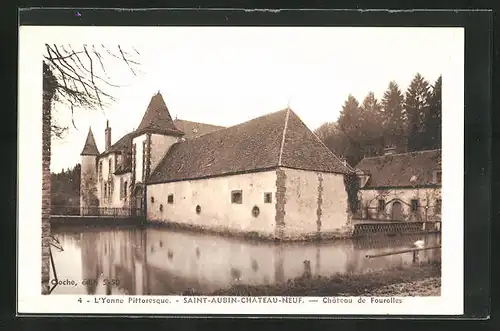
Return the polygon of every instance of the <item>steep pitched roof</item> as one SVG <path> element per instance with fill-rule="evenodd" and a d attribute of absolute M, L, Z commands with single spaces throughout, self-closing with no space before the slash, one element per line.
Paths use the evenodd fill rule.
<path fill-rule="evenodd" d="M 293 111 L 287 109 L 273 113 L 224 129 L 219 130 L 199 137 L 174 144 L 153 172 L 148 181 L 150 183 L 158 183 L 202 178 L 272 169 L 280 166 L 313 171 L 343 173 L 349 171 L 319 139 L 307 128 Z"/>
<path fill-rule="evenodd" d="M 104 156 L 115 152 L 120 152 L 124 151 L 131 152 L 132 148 L 132 143 L 133 133 L 128 133 L 121 138 L 115 143 L 106 151 L 102 152 L 100 156 Z"/>
<path fill-rule="evenodd" d="M 333 154 L 314 133 L 312 133 L 296 114 L 290 110 L 284 134 L 280 165 L 286 167 L 306 170 L 339 173 L 347 173 L 351 171 L 348 166 L 343 164 L 341 160 Z"/>
<path fill-rule="evenodd" d="M 89 128 L 89 129 L 85 144 L 81 153 L 81 155 L 91 155 L 95 156 L 99 155 L 99 153 L 95 140 L 94 136 L 90 127 Z"/>
<path fill-rule="evenodd" d="M 225 127 L 208 124 L 195 122 L 184 120 L 179 119 L 175 119 L 174 124 L 179 130 L 184 132 L 186 134 L 182 137 L 189 139 L 195 138 L 221 129 L 226 128 Z"/>
<path fill-rule="evenodd" d="M 433 186 L 437 185 L 434 180 L 435 172 L 441 170 L 441 150 L 430 150 L 428 151 L 423 151 L 382 156 L 376 157 L 365 158 L 360 161 L 356 167 L 358 169 L 369 175 L 369 179 L 364 187 L 365 189 L 378 188 L 412 187 L 417 186 Z"/>
<path fill-rule="evenodd" d="M 135 132 L 136 134 L 140 134 L 144 132 L 154 132 L 166 134 L 170 134 L 180 136 L 184 133 L 178 129 L 174 124 L 167 107 L 161 94 L 159 92 L 152 97 L 150 102 L 142 119 L 140 124 Z"/>

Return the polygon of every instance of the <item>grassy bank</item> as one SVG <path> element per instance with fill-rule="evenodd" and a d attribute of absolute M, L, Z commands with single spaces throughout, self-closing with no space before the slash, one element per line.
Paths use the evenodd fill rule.
<path fill-rule="evenodd" d="M 214 292 L 213 295 L 256 296 L 405 296 L 440 295 L 441 263 L 431 263 L 405 267 L 397 267 L 386 270 L 373 272 L 360 275 L 340 274 L 330 277 L 317 276 L 313 277 L 303 276 L 281 284 L 252 286 L 244 285 L 236 285 L 231 288 Z"/>

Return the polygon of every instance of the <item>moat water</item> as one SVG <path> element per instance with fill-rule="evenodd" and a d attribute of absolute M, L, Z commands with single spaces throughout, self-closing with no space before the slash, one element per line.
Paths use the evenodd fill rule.
<path fill-rule="evenodd" d="M 439 234 L 412 235 L 385 237 L 380 236 L 327 242 L 287 243 L 261 242 L 159 228 L 137 229 L 133 228 L 103 229 L 70 227 L 55 230 L 54 235 L 63 247 L 62 251 L 52 248 L 56 272 L 60 283 L 53 290 L 52 294 L 81 294 L 178 295 L 191 292 L 207 294 L 239 284 L 257 285 L 282 283 L 307 273 L 314 275 L 333 276 L 338 273 L 359 274 L 396 267 L 408 267 L 412 265 L 413 253 L 398 254 L 369 259 L 365 256 L 413 248 L 416 241 L 423 241 L 424 248 L 442 244 Z M 441 249 L 419 251 L 419 263 L 441 260 Z"/>

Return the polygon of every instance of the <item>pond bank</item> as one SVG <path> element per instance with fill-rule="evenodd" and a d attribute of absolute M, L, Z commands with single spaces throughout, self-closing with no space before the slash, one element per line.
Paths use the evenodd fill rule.
<path fill-rule="evenodd" d="M 235 285 L 228 289 L 216 291 L 210 295 L 256 296 L 436 296 L 440 296 L 441 280 L 441 265 L 439 261 L 431 264 L 424 264 L 407 267 L 399 267 L 358 275 L 340 274 L 330 277 L 312 277 L 302 276 L 282 284 L 253 286 L 241 285 Z"/>

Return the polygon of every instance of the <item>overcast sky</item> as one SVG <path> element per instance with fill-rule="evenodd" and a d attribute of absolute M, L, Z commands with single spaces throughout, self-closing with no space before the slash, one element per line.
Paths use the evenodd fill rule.
<path fill-rule="evenodd" d="M 52 171 L 73 166 L 80 161 L 80 154 L 90 125 L 94 133 L 100 152 L 104 147 L 104 131 L 106 119 L 110 121 L 113 143 L 126 133 L 137 127 L 153 94 L 161 92 L 173 117 L 226 126 L 231 126 L 264 114 L 280 110 L 289 105 L 312 131 L 324 122 L 336 120 L 344 102 L 350 93 L 360 101 L 372 90 L 379 100 L 391 80 L 396 81 L 404 91 L 416 73 L 420 73 L 432 83 L 443 73 L 443 85 L 446 84 L 445 68 L 456 51 L 459 30 L 447 28 L 221 28 L 151 27 L 129 28 L 75 27 L 51 27 L 47 43 L 70 44 L 75 48 L 84 43 L 105 44 L 112 49 L 119 43 L 125 48 L 135 47 L 140 53 L 142 75 L 134 77 L 119 60 L 111 59 L 105 63 L 113 82 L 127 86 L 112 91 L 119 101 L 103 111 L 76 110 L 74 117 L 77 129 L 71 127 L 63 140 L 53 140 Z M 61 124 L 71 126 L 69 110 L 57 105 L 53 117 Z"/>

